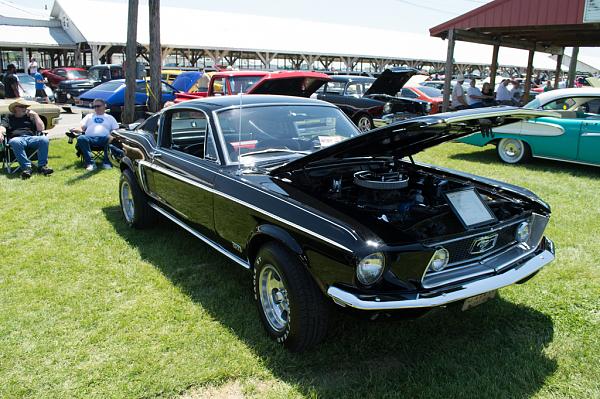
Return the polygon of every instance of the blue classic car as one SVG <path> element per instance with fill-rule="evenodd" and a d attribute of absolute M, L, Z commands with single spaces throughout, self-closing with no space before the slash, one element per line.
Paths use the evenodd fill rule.
<path fill-rule="evenodd" d="M 125 101 L 125 79 L 119 79 L 103 83 L 92 89 L 82 94 L 77 100 L 77 105 L 90 111 L 94 99 L 101 99 L 106 101 L 109 112 L 119 121 Z M 148 89 L 146 80 L 136 80 L 136 90 L 135 99 L 136 109 L 140 111 L 145 111 L 146 104 L 148 99 Z M 162 103 L 174 100 L 175 94 L 179 90 L 163 81 L 162 84 Z"/>
<path fill-rule="evenodd" d="M 543 117 L 528 121 L 523 121 L 493 129 L 493 135 L 476 134 L 457 140 L 461 142 L 479 146 L 490 144 L 496 145 L 499 158 L 504 162 L 514 164 L 527 161 L 531 157 L 544 158 L 600 166 L 600 88 L 575 88 L 555 90 L 540 94 L 523 108 L 555 111 L 555 117 Z"/>

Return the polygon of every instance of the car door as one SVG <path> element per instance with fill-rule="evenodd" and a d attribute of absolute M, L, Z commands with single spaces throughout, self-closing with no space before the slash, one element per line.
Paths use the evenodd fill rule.
<path fill-rule="evenodd" d="M 163 112 L 161 122 L 158 147 L 154 153 L 151 162 L 153 190 L 151 194 L 159 201 L 205 234 L 211 234 L 214 230 L 213 203 L 213 190 L 215 175 L 219 167 L 214 140 L 207 116 L 204 112 L 194 109 L 180 109 Z"/>
<path fill-rule="evenodd" d="M 600 164 L 600 97 L 587 102 L 584 106 L 584 112 L 580 135 L 578 158 L 579 161 L 587 163 Z"/>

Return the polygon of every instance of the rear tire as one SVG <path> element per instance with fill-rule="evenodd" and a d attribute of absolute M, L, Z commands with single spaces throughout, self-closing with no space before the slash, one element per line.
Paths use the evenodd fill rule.
<path fill-rule="evenodd" d="M 521 140 L 509 138 L 503 138 L 498 142 L 497 149 L 497 153 L 499 157 L 502 161 L 506 163 L 513 164 L 523 163 L 527 161 L 531 158 L 531 150 L 528 144 Z"/>
<path fill-rule="evenodd" d="M 137 228 L 144 228 L 149 227 L 155 224 L 157 219 L 157 215 L 154 211 L 148 204 L 147 196 L 143 192 L 139 186 L 133 173 L 129 168 L 122 171 L 119 184 L 119 196 L 122 212 L 126 222 L 130 227 Z"/>
<path fill-rule="evenodd" d="M 262 323 L 270 336 L 289 350 L 295 352 L 301 352 L 309 349 L 319 343 L 326 336 L 328 321 L 328 308 L 325 298 L 308 272 L 296 256 L 277 243 L 271 242 L 264 245 L 259 251 L 254 264 L 254 276 L 253 281 L 255 298 Z"/>

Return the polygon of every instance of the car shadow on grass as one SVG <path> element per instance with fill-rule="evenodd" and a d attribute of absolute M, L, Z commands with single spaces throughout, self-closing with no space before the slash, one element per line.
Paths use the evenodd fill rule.
<path fill-rule="evenodd" d="M 541 171 L 565 174 L 581 177 L 586 177 L 596 179 L 600 174 L 600 167 L 588 165 L 572 163 L 563 161 L 558 161 L 539 158 L 532 158 L 525 163 L 513 166 L 516 167 L 524 167 L 532 172 Z M 498 157 L 495 148 L 490 147 L 480 151 L 465 153 L 458 152 L 447 156 L 451 159 L 477 163 L 502 165 L 511 166 L 502 162 Z"/>
<path fill-rule="evenodd" d="M 427 316 L 414 320 L 368 322 L 337 311 L 333 313 L 329 334 L 326 341 L 312 351 L 300 354 L 289 353 L 268 338 L 261 325 L 253 298 L 250 273 L 216 252 L 175 225 L 163 219 L 156 228 L 145 230 L 132 230 L 124 222 L 119 207 L 103 208 L 104 215 L 123 239 L 139 252 L 141 258 L 152 264 L 195 302 L 231 331 L 255 353 L 274 376 L 297 389 L 305 396 L 346 398 L 383 397 L 528 397 L 534 395 L 556 369 L 556 362 L 545 355 L 544 350 L 552 342 L 554 330 L 551 318 L 529 307 L 512 303 L 500 297 L 467 312 L 462 312 L 456 307 L 432 312 Z M 516 288 L 517 292 L 527 290 L 527 284 Z"/>

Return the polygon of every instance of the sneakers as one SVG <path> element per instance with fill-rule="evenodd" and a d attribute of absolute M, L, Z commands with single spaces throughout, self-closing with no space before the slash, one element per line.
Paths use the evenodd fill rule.
<path fill-rule="evenodd" d="M 21 173 L 21 175 L 20 175 L 23 180 L 29 179 L 32 175 L 32 169 L 30 168 L 25 168 Z"/>
<path fill-rule="evenodd" d="M 38 169 L 38 172 L 44 175 L 45 176 L 47 176 L 53 173 L 54 172 L 53 169 L 45 165 L 45 166 L 42 167 Z"/>
<path fill-rule="evenodd" d="M 109 163 L 103 163 L 102 166 L 102 168 L 108 170 L 108 169 L 112 169 L 112 165 Z"/>
<path fill-rule="evenodd" d="M 94 164 L 90 164 L 85 167 L 86 171 L 93 171 L 97 169 L 96 165 Z"/>

